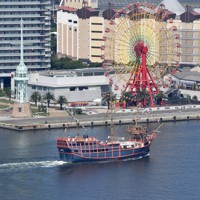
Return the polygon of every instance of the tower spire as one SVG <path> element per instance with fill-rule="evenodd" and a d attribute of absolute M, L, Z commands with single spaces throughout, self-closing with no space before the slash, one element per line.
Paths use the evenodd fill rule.
<path fill-rule="evenodd" d="M 24 64 L 24 60 L 23 51 L 24 50 L 23 47 L 23 20 L 21 17 L 21 52 L 20 61 L 20 65 L 23 65 Z"/>
<path fill-rule="evenodd" d="M 16 98 L 17 102 L 21 103 L 28 102 L 28 97 L 27 90 L 29 77 L 28 79 L 28 70 L 24 62 L 24 50 L 23 33 L 23 21 L 21 18 L 20 25 L 21 34 L 20 51 L 20 62 L 16 69 L 15 84 L 16 82 Z"/>
<path fill-rule="evenodd" d="M 22 17 L 20 22 L 22 23 L 20 23 L 21 31 L 21 35 L 20 50 L 20 63 L 18 67 L 19 68 L 26 68 L 25 64 L 24 63 L 24 49 L 23 34 L 23 20 Z"/>

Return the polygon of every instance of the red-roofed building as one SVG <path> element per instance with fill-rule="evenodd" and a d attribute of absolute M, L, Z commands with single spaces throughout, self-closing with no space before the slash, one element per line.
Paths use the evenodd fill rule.
<path fill-rule="evenodd" d="M 72 13 L 76 13 L 78 9 L 66 6 L 61 6 L 57 8 L 60 10 L 66 11 Z"/>
<path fill-rule="evenodd" d="M 84 19 L 88 19 L 93 16 L 99 16 L 99 11 L 98 11 L 95 9 L 87 7 L 83 7 L 83 8 L 77 10 L 77 14 L 79 18 Z"/>
<path fill-rule="evenodd" d="M 182 22 L 190 23 L 196 20 L 199 20 L 200 18 L 200 13 L 193 11 L 188 11 L 184 12 L 184 13 L 180 15 L 180 18 Z"/>
<path fill-rule="evenodd" d="M 103 12 L 102 17 L 103 15 L 104 19 L 110 20 L 114 17 L 117 12 L 117 10 L 110 8 L 109 8 L 104 11 Z"/>

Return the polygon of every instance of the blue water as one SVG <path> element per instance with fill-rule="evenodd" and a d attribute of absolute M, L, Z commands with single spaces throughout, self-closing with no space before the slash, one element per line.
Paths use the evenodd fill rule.
<path fill-rule="evenodd" d="M 190 121 L 188 122 L 165 123 L 151 147 L 150 156 L 144 158 L 139 160 L 98 163 L 76 164 L 65 163 L 59 160 L 56 145 L 56 137 L 76 133 L 75 128 L 65 133 L 61 130 L 20 132 L 11 131 L 0 129 L 0 200 L 55 200 L 59 199 L 70 200 L 111 200 L 141 200 L 145 199 L 152 200 L 200 200 L 200 186 L 199 182 L 200 178 L 200 126 L 198 121 Z M 109 133 L 109 127 L 95 127 L 87 129 L 87 135 L 98 135 L 100 139 L 106 139 Z M 123 135 L 126 130 L 127 126 L 119 126 L 115 128 L 116 135 Z M 157 124 L 151 124 L 147 127 L 151 130 L 156 129 Z M 81 132 L 85 133 L 82 129 Z"/>

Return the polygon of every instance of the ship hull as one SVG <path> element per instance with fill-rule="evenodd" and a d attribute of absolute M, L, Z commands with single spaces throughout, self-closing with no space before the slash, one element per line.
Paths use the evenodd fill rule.
<path fill-rule="evenodd" d="M 68 162 L 74 163 L 81 162 L 89 162 L 108 161 L 120 160 L 133 159 L 139 159 L 144 157 L 148 155 L 150 148 L 150 144 L 140 148 L 134 149 L 126 149 L 118 151 L 116 149 L 114 152 L 110 152 L 99 154 L 97 155 L 96 153 L 84 154 L 84 155 L 68 152 L 68 149 L 62 149 L 62 151 L 59 150 L 59 155 L 61 160 Z"/>

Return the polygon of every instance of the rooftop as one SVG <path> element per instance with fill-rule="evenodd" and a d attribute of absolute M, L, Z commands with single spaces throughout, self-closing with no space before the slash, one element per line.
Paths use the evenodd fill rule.
<path fill-rule="evenodd" d="M 159 5 L 163 4 L 165 7 L 167 9 L 172 12 L 178 14 L 176 15 L 180 15 L 185 12 L 185 7 L 177 0 L 173 0 L 173 2 L 172 4 L 172 0 L 163 0 Z"/>
<path fill-rule="evenodd" d="M 65 6 L 61 6 L 57 8 L 60 10 L 71 12 L 76 12 L 78 9 L 71 7 Z"/>
<path fill-rule="evenodd" d="M 180 72 L 173 75 L 179 79 L 187 80 L 189 81 L 193 81 L 200 82 L 200 73 L 199 73 L 195 71 L 184 71 Z"/>

